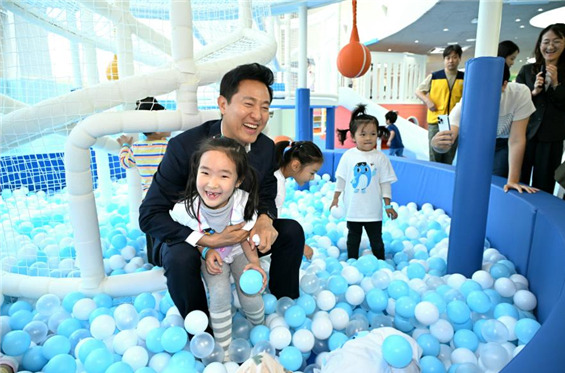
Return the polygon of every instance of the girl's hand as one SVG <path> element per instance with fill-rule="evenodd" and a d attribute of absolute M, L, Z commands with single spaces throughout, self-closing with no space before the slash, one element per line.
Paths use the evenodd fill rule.
<path fill-rule="evenodd" d="M 213 249 L 209 249 L 206 254 L 206 260 L 205 258 L 206 268 L 209 274 L 214 275 L 221 274 L 222 272 L 223 261 L 220 255 L 217 251 Z"/>
<path fill-rule="evenodd" d="M 338 205 L 338 198 L 334 198 L 331 203 L 329 210 L 331 211 L 331 210 L 334 206 L 337 207 Z"/>
<path fill-rule="evenodd" d="M 536 76 L 536 79 L 534 83 L 534 88 L 532 91 L 532 96 L 535 96 L 539 94 L 543 90 L 545 83 L 545 79 L 543 75 L 543 72 L 540 71 Z M 549 67 L 551 65 L 548 65 L 548 69 Z"/>
<path fill-rule="evenodd" d="M 398 216 L 398 215 L 394 208 L 388 208 L 390 209 L 386 209 L 387 216 L 391 219 L 393 220 L 397 218 Z"/>
<path fill-rule="evenodd" d="M 243 272 L 248 271 L 246 270 L 252 269 L 257 270 L 262 275 L 263 279 L 263 285 L 259 293 L 263 292 L 267 285 L 267 276 L 265 272 L 260 265 L 258 261 L 257 262 L 253 262 L 246 265 L 244 268 Z"/>
<path fill-rule="evenodd" d="M 539 189 L 535 188 L 522 184 L 520 184 L 516 182 L 510 182 L 510 181 L 505 184 L 503 188 L 504 192 L 508 192 L 509 190 L 514 189 L 521 193 L 524 191 L 531 194 L 531 193 L 535 193 L 539 191 Z"/>

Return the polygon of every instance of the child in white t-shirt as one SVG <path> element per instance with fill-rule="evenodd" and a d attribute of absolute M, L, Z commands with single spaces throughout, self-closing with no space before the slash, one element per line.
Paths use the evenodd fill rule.
<path fill-rule="evenodd" d="M 364 105 L 358 105 L 352 114 L 349 129 L 357 147 L 346 151 L 341 158 L 336 171 L 336 187 L 334 197 L 330 209 L 338 205 L 339 196 L 344 193 L 343 200 L 348 230 L 347 244 L 348 258 L 359 258 L 359 248 L 363 227 L 367 233 L 373 253 L 378 258 L 384 260 L 384 244 L 382 240 L 382 221 L 383 199 L 387 215 L 392 219 L 396 218 L 397 214 L 391 203 L 391 183 L 398 181 L 389 159 L 380 151 L 376 149 L 378 134 L 378 121 L 374 116 L 366 114 Z"/>

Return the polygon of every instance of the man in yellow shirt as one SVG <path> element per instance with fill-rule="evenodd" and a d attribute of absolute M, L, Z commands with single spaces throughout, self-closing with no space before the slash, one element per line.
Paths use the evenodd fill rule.
<path fill-rule="evenodd" d="M 464 73 L 457 70 L 461 60 L 462 50 L 459 45 L 449 45 L 444 50 L 443 55 L 444 69 L 431 73 L 420 85 L 414 94 L 426 104 L 428 109 L 427 116 L 428 128 L 429 150 L 430 161 L 448 164 L 452 164 L 457 147 L 457 143 L 453 144 L 450 150 L 444 154 L 436 152 L 431 145 L 431 140 L 439 130 L 438 127 L 438 115 L 448 115 L 453 108 L 461 99 L 463 91 L 463 83 Z"/>

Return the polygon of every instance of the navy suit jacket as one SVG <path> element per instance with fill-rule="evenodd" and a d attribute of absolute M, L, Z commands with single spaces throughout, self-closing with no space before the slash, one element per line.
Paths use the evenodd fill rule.
<path fill-rule="evenodd" d="M 169 212 L 180 198 L 185 189 L 191 165 L 192 154 L 196 151 L 202 141 L 221 134 L 220 120 L 206 122 L 199 126 L 188 130 L 173 138 L 169 141 L 165 155 L 157 170 L 147 194 L 140 207 L 140 214 L 139 218 L 140 228 L 155 239 L 155 248 L 154 252 L 156 263 L 160 263 L 159 256 L 159 248 L 162 243 L 173 244 L 184 242 L 193 230 L 176 222 L 170 217 Z M 264 134 L 260 134 L 248 153 L 250 165 L 255 169 L 259 186 L 259 200 L 258 214 L 270 212 L 271 216 L 276 216 L 277 210 L 274 202 L 277 191 L 277 182 L 274 175 L 275 167 L 275 151 L 273 141 Z M 242 189 L 247 189 L 244 181 Z"/>

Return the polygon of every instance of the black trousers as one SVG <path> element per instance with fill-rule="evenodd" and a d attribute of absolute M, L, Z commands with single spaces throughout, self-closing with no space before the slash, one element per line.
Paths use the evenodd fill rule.
<path fill-rule="evenodd" d="M 201 278 L 201 257 L 198 250 L 185 242 L 171 245 L 164 243 L 155 250 L 161 250 L 158 254 L 167 279 L 167 286 L 171 297 L 183 318 L 190 312 L 194 310 L 200 310 L 208 313 L 207 297 Z M 294 299 L 299 296 L 299 273 L 305 240 L 303 229 L 298 222 L 288 219 L 276 219 L 273 224 L 278 233 L 277 239 L 270 249 L 271 263 L 269 277 L 269 291 L 278 298 L 286 296 Z"/>
<path fill-rule="evenodd" d="M 348 221 L 347 226 L 348 230 L 347 243 L 348 258 L 352 258 L 357 259 L 359 256 L 359 250 L 362 234 L 363 226 L 367 233 L 373 254 L 379 259 L 385 260 L 384 244 L 382 240 L 382 221 L 366 222 L 352 222 Z"/>
<path fill-rule="evenodd" d="M 535 137 L 528 141 L 527 144 L 523 162 L 520 181 L 551 194 L 553 194 L 555 183 L 554 174 L 556 169 L 561 163 L 561 159 L 563 152 L 563 141 L 556 141 L 548 142 L 538 141 Z M 530 182 L 530 175 L 531 177 L 531 185 Z"/>

